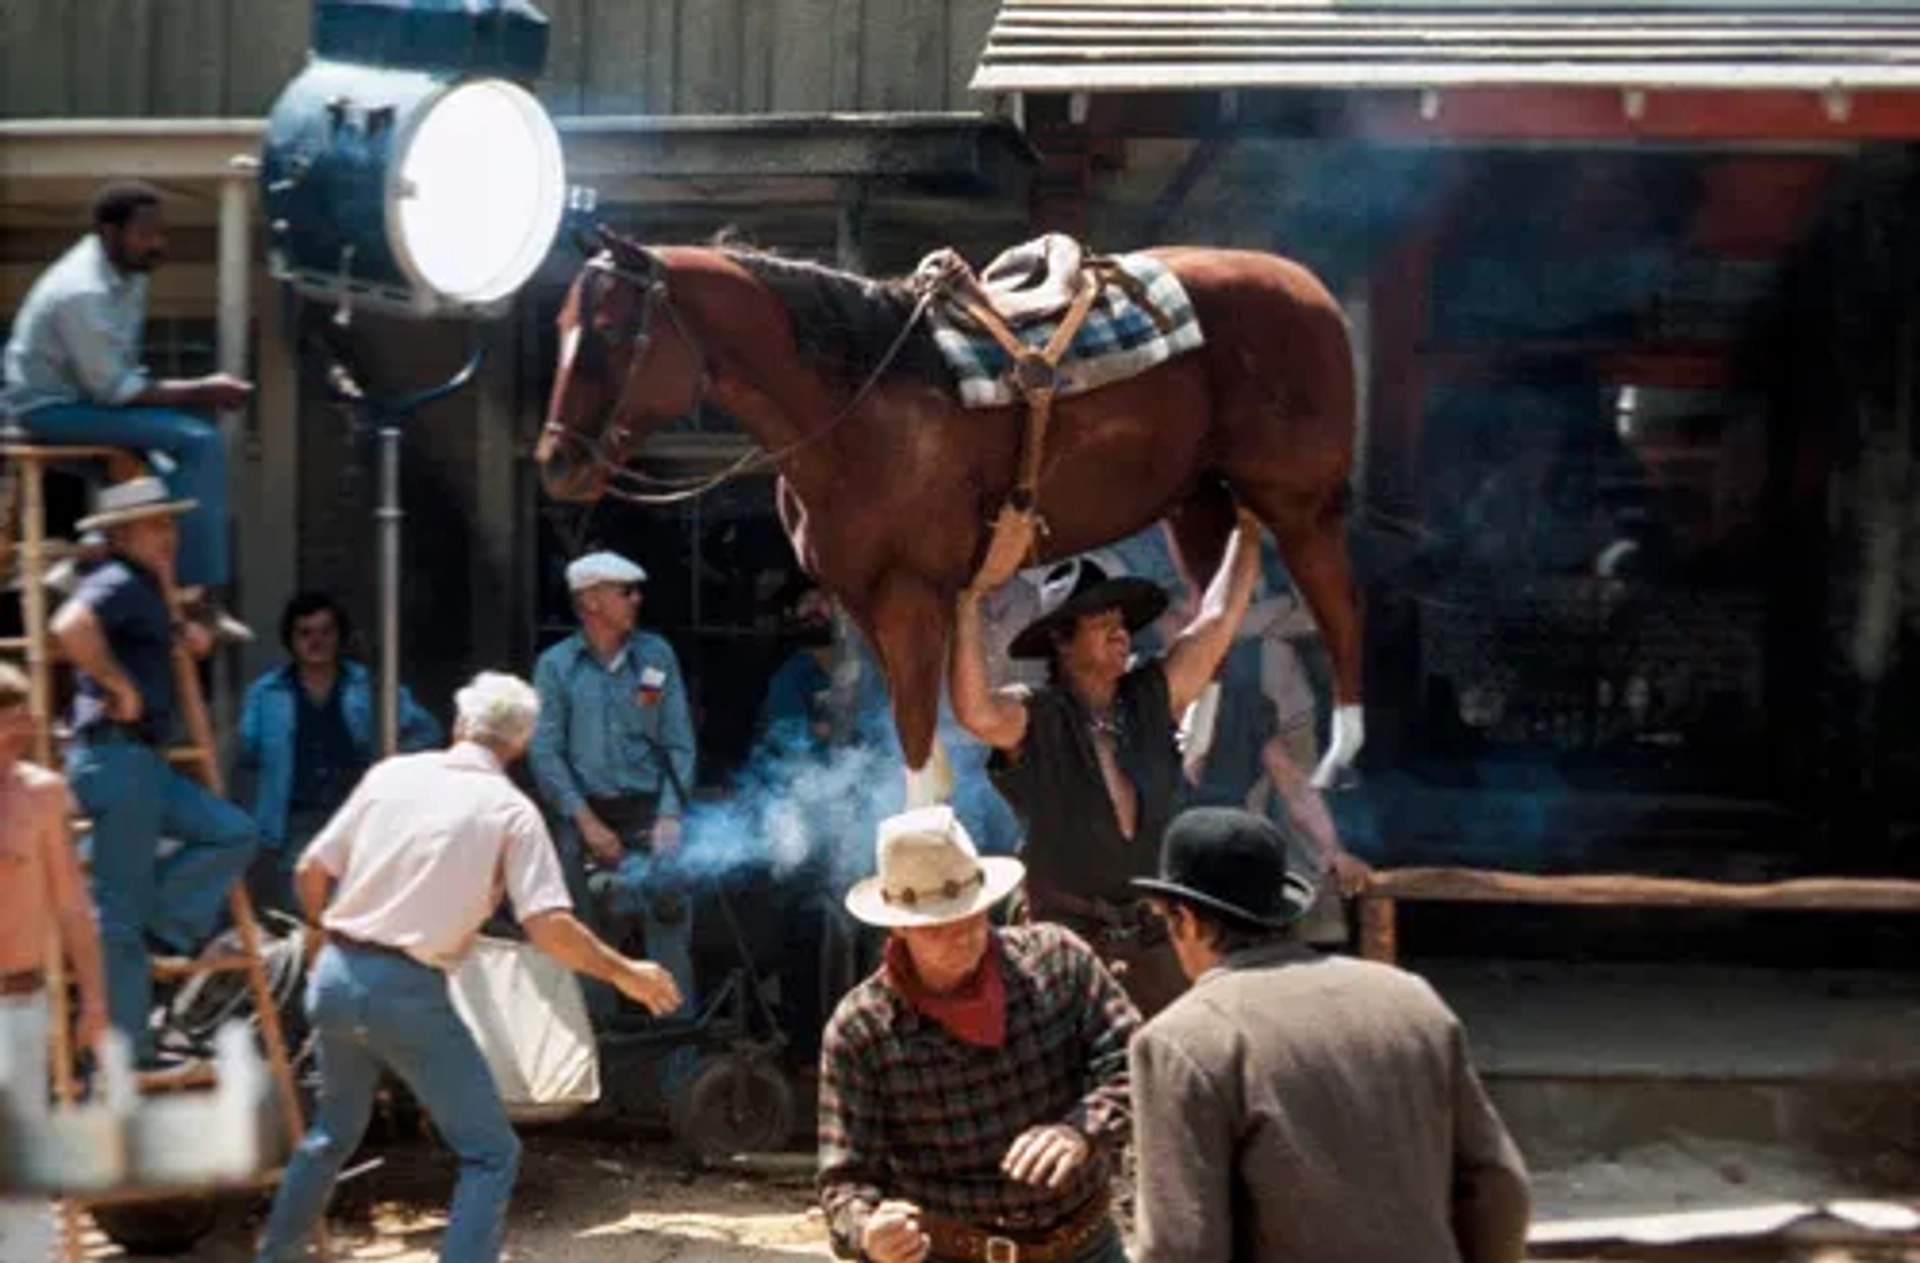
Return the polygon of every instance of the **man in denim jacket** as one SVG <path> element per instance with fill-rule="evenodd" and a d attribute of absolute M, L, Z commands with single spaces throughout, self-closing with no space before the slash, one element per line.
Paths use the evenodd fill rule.
<path fill-rule="evenodd" d="M 673 649 L 664 637 L 637 628 L 645 571 L 629 559 L 604 550 L 579 558 L 567 567 L 567 580 L 582 629 L 542 653 L 533 678 L 542 705 L 529 759 L 543 799 L 556 818 L 555 838 L 577 906 L 639 923 L 645 935 L 647 956 L 670 970 L 683 995 L 694 998 L 691 902 L 671 863 L 681 841 L 681 819 L 696 772 L 696 747 L 686 685 Z M 589 1004 L 605 1017 L 607 993 L 589 987 Z"/>
<path fill-rule="evenodd" d="M 264 905 L 294 912 L 292 873 L 301 853 L 380 755 L 374 679 L 366 667 L 341 655 L 352 629 L 344 609 L 328 594 L 306 591 L 289 600 L 280 618 L 280 635 L 291 661 L 260 676 L 247 692 L 241 720 L 240 763 L 254 778 L 253 815 L 261 836 L 261 854 L 252 876 L 254 895 Z M 418 752 L 441 744 L 442 728 L 403 688 L 400 697 L 399 752 Z"/>

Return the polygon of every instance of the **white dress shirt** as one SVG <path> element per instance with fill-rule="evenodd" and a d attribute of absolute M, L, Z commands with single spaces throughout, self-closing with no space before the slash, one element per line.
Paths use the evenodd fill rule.
<path fill-rule="evenodd" d="M 322 922 L 324 927 L 358 941 L 400 949 L 428 965 L 449 971 L 457 967 L 504 892 L 522 922 L 542 912 L 571 909 L 572 904 L 551 838 L 537 806 L 510 781 L 495 756 L 484 747 L 463 741 L 450 749 L 388 758 L 369 771 L 346 803 L 304 852 L 303 862 L 316 862 L 338 881 Z"/>

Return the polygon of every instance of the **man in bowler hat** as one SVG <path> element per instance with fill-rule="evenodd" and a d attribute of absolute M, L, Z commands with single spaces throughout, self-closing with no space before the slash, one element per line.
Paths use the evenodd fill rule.
<path fill-rule="evenodd" d="M 1423 980 L 1387 965 L 1319 953 L 1295 938 L 1296 925 L 1316 900 L 1313 882 L 1288 867 L 1286 838 L 1275 823 L 1235 808 L 1197 808 L 1180 815 L 1166 833 L 1158 876 L 1133 880 L 1160 917 L 1193 988 L 1141 1029 L 1129 1048 L 1135 1144 L 1141 1172 L 1135 1263 L 1395 1263 L 1409 1259 L 1517 1263 L 1523 1257 L 1530 1202 L 1527 1169 L 1475 1074 L 1460 1021 Z"/>

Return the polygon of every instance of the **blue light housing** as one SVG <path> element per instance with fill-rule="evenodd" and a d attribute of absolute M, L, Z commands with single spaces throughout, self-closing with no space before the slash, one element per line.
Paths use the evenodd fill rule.
<path fill-rule="evenodd" d="M 549 33 L 549 20 L 527 0 L 314 0 L 311 49 L 318 58 L 457 75 L 492 75 L 523 81 L 535 80 L 545 67 Z"/>
<path fill-rule="evenodd" d="M 414 316 L 497 314 L 539 266 L 557 232 L 565 195 L 564 165 L 553 121 L 521 82 L 537 74 L 545 59 L 547 21 L 524 0 L 315 0 L 313 59 L 277 99 L 268 120 L 261 165 L 262 203 L 268 219 L 271 273 L 314 297 L 352 300 Z"/>

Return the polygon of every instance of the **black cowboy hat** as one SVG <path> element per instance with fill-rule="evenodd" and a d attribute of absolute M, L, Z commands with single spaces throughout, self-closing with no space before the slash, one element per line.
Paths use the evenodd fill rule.
<path fill-rule="evenodd" d="M 1093 559 L 1079 556 L 1057 565 L 1046 574 L 1039 589 L 1041 614 L 1014 638 L 1008 652 L 1017 659 L 1047 658 L 1055 630 L 1068 630 L 1081 616 L 1119 609 L 1131 634 L 1152 623 L 1168 607 L 1169 597 L 1159 585 L 1137 577 L 1112 577 Z"/>
<path fill-rule="evenodd" d="M 1135 890 L 1198 906 L 1238 923 L 1268 929 L 1285 928 L 1310 910 L 1319 894 L 1313 880 L 1290 866 L 1288 840 L 1280 827 L 1266 818 L 1233 808 L 1206 807 L 1189 809 L 1174 820 L 1163 837 L 1158 877 L 1130 879 Z"/>

